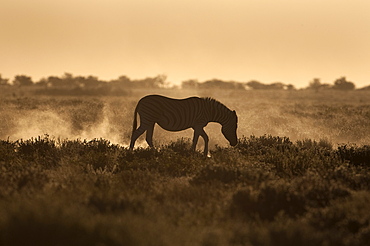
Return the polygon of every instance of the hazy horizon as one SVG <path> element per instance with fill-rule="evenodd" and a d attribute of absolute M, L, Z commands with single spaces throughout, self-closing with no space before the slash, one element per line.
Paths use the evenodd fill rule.
<path fill-rule="evenodd" d="M 24 74 L 32 77 L 34 81 L 51 75 L 59 76 L 67 72 L 76 75 L 94 75 L 103 80 L 111 80 L 123 75 L 136 79 L 166 74 L 170 83 L 179 84 L 182 80 L 195 79 L 202 81 L 215 78 L 223 80 L 246 81 L 257 80 L 263 83 L 281 82 L 303 88 L 314 78 L 320 78 L 323 83 L 333 83 L 335 79 L 344 76 L 358 87 L 370 85 L 370 75 L 368 71 L 370 64 L 370 17 L 368 13 L 370 2 L 356 0 L 352 1 L 315 1 L 302 0 L 266 1 L 244 0 L 229 1 L 191 0 L 176 2 L 165 0 L 151 1 L 147 0 L 135 1 L 109 0 L 105 1 L 89 0 L 66 0 L 55 2 L 44 0 L 3 0 L 0 10 L 0 28 L 1 32 L 0 47 L 0 74 L 7 79 L 19 74 Z"/>

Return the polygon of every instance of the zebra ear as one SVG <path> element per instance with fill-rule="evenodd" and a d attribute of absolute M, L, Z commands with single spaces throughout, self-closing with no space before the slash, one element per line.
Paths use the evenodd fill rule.
<path fill-rule="evenodd" d="M 235 110 L 231 111 L 234 112 L 232 113 L 236 115 L 236 111 Z"/>

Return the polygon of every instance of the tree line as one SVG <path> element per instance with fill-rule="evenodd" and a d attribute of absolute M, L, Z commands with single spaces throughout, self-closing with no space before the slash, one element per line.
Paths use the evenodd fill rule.
<path fill-rule="evenodd" d="M 75 76 L 70 73 L 66 73 L 61 76 L 51 76 L 43 78 L 38 81 L 33 81 L 31 77 L 26 75 L 16 75 L 11 82 L 9 79 L 3 78 L 0 73 L 0 86 L 4 86 L 27 87 L 31 86 L 41 88 L 49 92 L 62 90 L 70 92 L 92 92 L 95 90 L 102 92 L 111 92 L 122 93 L 130 89 L 151 88 L 170 88 L 172 89 L 179 88 L 179 86 L 175 86 L 168 82 L 166 75 L 159 75 L 142 79 L 131 79 L 125 75 L 120 76 L 116 79 L 108 81 L 101 80 L 94 76 Z M 181 82 L 181 89 L 218 89 L 227 90 L 231 89 L 236 90 L 296 90 L 295 86 L 291 84 L 287 84 L 280 82 L 276 82 L 268 84 L 260 82 L 256 80 L 252 80 L 248 82 L 226 81 L 218 79 L 213 79 L 200 82 L 196 79 L 192 79 Z M 337 90 L 348 91 L 356 89 L 355 83 L 347 80 L 346 77 L 341 77 L 335 80 L 333 84 L 323 83 L 318 77 L 309 82 L 308 86 L 302 89 L 317 91 L 332 89 Z M 370 90 L 370 85 L 359 89 L 362 90 Z"/>
<path fill-rule="evenodd" d="M 0 73 L 0 85 L 11 86 L 31 86 L 50 87 L 48 88 L 57 87 L 72 88 L 76 87 L 83 88 L 92 88 L 103 87 L 108 84 L 111 86 L 116 86 L 118 85 L 130 88 L 137 87 L 164 87 L 166 84 L 166 75 L 160 75 L 153 77 L 149 77 L 142 79 L 136 80 L 132 80 L 126 76 L 121 76 L 114 80 L 106 81 L 98 79 L 98 77 L 94 76 L 74 76 L 70 73 L 66 73 L 60 77 L 56 76 L 50 76 L 46 78 L 43 78 L 38 81 L 34 82 L 30 76 L 24 75 L 16 75 L 11 84 L 9 79 L 2 78 Z"/>
<path fill-rule="evenodd" d="M 196 80 L 188 80 L 182 82 L 182 88 L 185 88 L 189 89 L 193 88 L 200 89 L 209 89 L 213 88 L 224 89 L 234 89 L 257 90 L 297 90 L 294 85 L 290 84 L 286 84 L 281 82 L 276 82 L 268 84 L 260 82 L 256 80 L 252 80 L 247 82 L 224 81 L 216 79 L 200 82 Z M 326 83 L 322 83 L 319 78 L 315 78 L 311 81 L 309 83 L 307 87 L 303 88 L 303 90 L 312 90 L 317 92 L 323 90 L 329 90 L 329 89 L 346 91 L 355 90 L 356 88 L 355 83 L 347 80 L 346 77 L 341 77 L 336 79 L 333 84 Z M 359 89 L 360 90 L 370 90 L 370 85 L 360 89 Z"/>

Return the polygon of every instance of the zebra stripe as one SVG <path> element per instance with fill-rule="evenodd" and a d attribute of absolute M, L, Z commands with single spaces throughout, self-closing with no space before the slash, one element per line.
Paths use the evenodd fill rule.
<path fill-rule="evenodd" d="M 222 126 L 222 133 L 232 146 L 236 145 L 237 141 L 237 136 L 236 132 L 237 126 L 237 117 L 236 112 L 229 109 L 224 105 L 218 101 L 212 98 L 205 98 L 193 97 L 182 99 L 175 99 L 157 95 L 149 95 L 140 99 L 136 107 L 134 115 L 133 128 L 130 146 L 133 150 L 136 139 L 146 131 L 146 140 L 149 146 L 153 147 L 152 139 L 155 122 L 164 129 L 170 131 L 181 131 L 189 128 L 193 128 L 194 132 L 192 149 L 195 150 L 199 136 L 202 136 L 205 142 L 204 154 L 207 155 L 208 151 L 208 137 L 203 128 L 210 122 L 219 122 Z M 137 113 L 140 117 L 140 125 L 137 129 Z"/>

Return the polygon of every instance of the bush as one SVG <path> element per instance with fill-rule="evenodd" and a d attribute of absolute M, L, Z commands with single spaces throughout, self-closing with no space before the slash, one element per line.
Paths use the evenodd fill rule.
<path fill-rule="evenodd" d="M 289 216 L 294 217 L 301 215 L 306 211 L 306 199 L 299 194 L 298 192 L 291 189 L 289 184 L 284 182 L 275 182 L 272 184 L 267 183 L 261 186 L 261 187 L 258 191 L 249 189 L 244 189 L 237 192 L 233 195 L 231 206 L 231 211 L 232 215 L 237 217 L 241 215 L 246 218 L 259 218 L 263 220 L 272 220 L 281 212 Z"/>
<path fill-rule="evenodd" d="M 191 179 L 193 180 L 191 180 L 193 184 L 210 183 L 219 182 L 226 184 L 227 184 L 239 181 L 240 178 L 241 180 L 241 175 L 242 175 L 241 171 L 236 168 L 232 168 L 225 166 L 216 166 L 208 165 L 203 168 L 200 171 L 197 175 Z"/>
<path fill-rule="evenodd" d="M 330 206 L 316 210 L 311 210 L 306 217 L 310 225 L 315 228 L 326 234 L 327 239 L 333 242 L 333 244 L 340 245 L 367 245 L 370 235 L 370 215 L 368 211 L 368 207 L 370 200 L 370 195 L 366 192 L 359 192 L 354 194 L 349 198 L 334 203 Z M 343 243 L 347 240 L 347 244 Z"/>
<path fill-rule="evenodd" d="M 310 208 L 319 208 L 328 206 L 331 201 L 351 195 L 346 189 L 332 181 L 323 179 L 318 175 L 314 173 L 310 173 L 302 178 L 298 178 L 291 181 L 290 182 L 281 180 L 266 182 L 261 185 L 258 189 L 242 189 L 234 194 L 231 205 L 231 213 L 234 215 L 242 215 L 250 218 L 257 217 L 266 220 L 274 220 L 276 216 L 282 213 L 292 218 L 303 215 Z"/>
<path fill-rule="evenodd" d="M 239 152 L 243 155 L 249 157 L 249 159 L 254 160 L 262 161 L 271 166 L 278 175 L 282 176 L 292 177 L 305 174 L 309 169 L 320 169 L 333 168 L 341 162 L 332 150 L 332 146 L 328 141 L 322 140 L 318 142 L 310 140 L 297 141 L 297 143 L 290 142 L 289 138 L 283 137 L 265 136 L 257 137 L 252 136 L 249 138 L 242 137 L 239 141 L 239 143 L 236 147 Z"/>
<path fill-rule="evenodd" d="M 79 166 L 86 171 L 90 167 L 95 170 L 117 171 L 118 165 L 117 161 L 120 149 L 122 149 L 117 145 L 111 144 L 110 141 L 103 139 L 94 139 L 89 141 L 85 140 L 84 141 L 76 140 L 72 141 L 68 140 L 60 142 L 60 151 L 63 155 L 63 162 L 67 162 L 70 164 L 74 164 Z"/>
<path fill-rule="evenodd" d="M 30 162 L 35 162 L 47 168 L 51 168 L 57 166 L 60 159 L 59 149 L 56 147 L 55 140 L 51 139 L 46 134 L 43 138 L 39 137 L 28 140 L 21 140 L 17 141 L 17 151 L 19 156 L 23 159 Z"/>
<path fill-rule="evenodd" d="M 343 145 L 338 147 L 337 152 L 339 156 L 343 161 L 347 161 L 351 164 L 357 166 L 365 166 L 370 167 L 370 147 L 369 145 L 365 145 L 360 147 L 354 146 Z"/>
<path fill-rule="evenodd" d="M 16 156 L 15 147 L 16 149 L 15 143 L 8 141 L 10 140 L 4 141 L 6 140 L 0 140 L 0 164 L 5 163 L 7 163 L 13 160 Z"/>
<path fill-rule="evenodd" d="M 47 182 L 48 178 L 45 172 L 45 168 L 38 164 L 33 162 L 29 163 L 18 160 L 13 162 L 9 165 L 1 167 L 0 178 L 0 198 L 6 197 L 13 194 L 20 193 L 25 190 L 28 191 L 37 191 L 41 190 Z"/>
<path fill-rule="evenodd" d="M 83 140 L 55 140 L 47 136 L 23 141 L 0 141 L 0 206 L 0 245 L 20 245 L 25 243 L 43 245 L 47 244 L 116 245 L 210 245 L 214 244 L 225 245 L 317 245 L 365 245 L 369 238 L 369 215 L 367 207 L 370 182 L 369 168 L 363 163 L 354 165 L 355 156 L 367 153 L 367 146 L 338 149 L 333 149 L 329 142 L 306 139 L 293 143 L 287 138 L 269 136 L 242 138 L 239 146 L 225 148 L 217 146 L 210 157 L 205 157 L 200 153 L 191 151 L 190 140 L 182 139 L 157 148 L 138 148 L 132 151 L 103 139 Z"/>
<path fill-rule="evenodd" d="M 263 155 L 267 153 L 272 149 L 280 150 L 278 151 L 283 152 L 289 152 L 292 150 L 296 149 L 292 142 L 291 142 L 289 138 L 285 137 L 281 137 L 268 135 L 265 135 L 260 137 L 250 136 L 250 138 L 242 137 L 244 138 L 239 139 L 239 143 L 236 147 L 240 152 L 241 154 L 250 155 Z"/>
<path fill-rule="evenodd" d="M 123 245 L 117 242 L 117 239 L 105 231 L 98 222 L 94 221 L 89 225 L 84 222 L 83 216 L 88 216 L 84 211 L 79 211 L 63 204 L 53 201 L 37 201 L 29 206 L 18 204 L 4 210 L 8 213 L 1 212 L 2 216 L 0 223 L 0 239 L 1 245 L 56 245 Z M 122 228 L 121 233 L 122 242 L 126 245 L 135 245 L 128 232 L 125 231 L 126 228 Z"/>
<path fill-rule="evenodd" d="M 127 149 L 122 149 L 118 157 L 118 162 L 123 170 L 133 169 L 136 170 L 147 170 L 154 171 L 174 177 L 185 176 L 193 174 L 201 165 L 200 163 L 205 159 L 201 154 L 191 151 L 189 140 L 181 139 L 179 140 L 163 146 L 159 149 L 151 148 L 138 148 L 131 151 Z"/>

